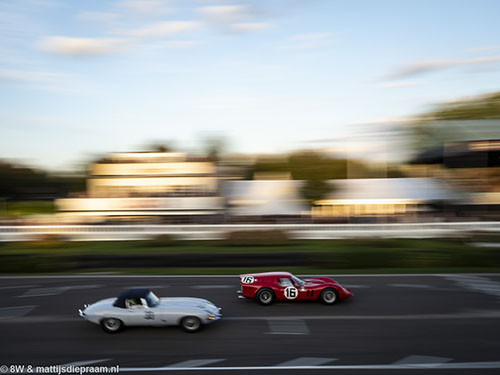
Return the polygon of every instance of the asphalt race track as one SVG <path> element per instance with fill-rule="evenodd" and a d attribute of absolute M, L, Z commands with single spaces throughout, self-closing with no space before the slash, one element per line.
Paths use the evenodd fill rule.
<path fill-rule="evenodd" d="M 0 328 L 1 336 L 0 365 L 20 365 L 45 366 L 69 364 L 85 366 L 120 366 L 120 373 L 135 374 L 374 374 L 500 374 L 500 274 L 485 274 L 479 275 L 457 274 L 453 275 L 342 275 L 334 278 L 356 292 L 353 298 L 333 306 L 325 306 L 315 302 L 277 303 L 266 308 L 250 300 L 237 300 L 238 277 L 138 276 L 0 277 Z M 105 334 L 101 328 L 78 317 L 77 311 L 83 304 L 118 295 L 123 290 L 132 287 L 150 287 L 160 296 L 190 296 L 207 298 L 223 308 L 223 319 L 194 334 L 185 333 L 179 327 L 157 328 L 129 328 L 115 335 Z"/>

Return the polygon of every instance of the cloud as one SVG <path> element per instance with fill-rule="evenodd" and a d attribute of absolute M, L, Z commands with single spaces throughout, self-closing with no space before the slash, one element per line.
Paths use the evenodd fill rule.
<path fill-rule="evenodd" d="M 289 38 L 287 43 L 282 47 L 285 49 L 295 50 L 302 49 L 308 49 L 322 47 L 333 44 L 337 42 L 333 37 L 332 33 L 310 33 L 308 34 L 301 34 L 293 36 Z"/>
<path fill-rule="evenodd" d="M 486 46 L 474 48 L 469 49 L 468 51 L 471 52 L 480 52 L 495 51 L 500 50 L 500 45 L 493 45 L 489 46 Z"/>
<path fill-rule="evenodd" d="M 135 37 L 149 38 L 170 36 L 176 34 L 187 31 L 193 30 L 198 28 L 202 25 L 198 22 L 190 21 L 167 21 L 155 23 L 140 29 L 136 29 L 125 33 L 128 35 Z"/>
<path fill-rule="evenodd" d="M 200 7 L 197 10 L 201 17 L 208 23 L 221 28 L 227 32 L 235 33 L 258 32 L 268 29 L 271 25 L 270 23 L 260 21 L 259 18 L 263 13 L 257 11 L 248 5 L 236 4 L 231 5 L 217 5 Z"/>
<path fill-rule="evenodd" d="M 500 62 L 500 56 L 495 56 L 493 57 L 485 57 L 461 59 L 433 60 L 423 61 L 407 65 L 386 76 L 385 80 L 395 80 L 402 79 L 436 71 L 443 70 L 450 68 L 464 66 L 462 67 L 476 66 L 496 63 Z"/>
<path fill-rule="evenodd" d="M 207 6 L 198 8 L 198 12 L 204 17 L 210 21 L 214 23 L 224 24 L 228 24 L 238 22 L 251 17 L 251 13 L 249 7 L 244 5 L 219 5 L 215 6 Z"/>
<path fill-rule="evenodd" d="M 199 41 L 189 40 L 169 40 L 167 41 L 162 41 L 155 43 L 151 44 L 152 49 L 153 48 L 163 49 L 182 48 L 188 48 L 193 47 L 200 44 L 200 42 Z"/>
<path fill-rule="evenodd" d="M 44 51 L 56 54 L 72 56 L 82 56 L 103 55 L 107 55 L 119 53 L 126 43 L 121 39 L 99 38 L 83 38 L 59 36 L 50 36 L 41 39 L 37 44 L 38 48 Z"/>
<path fill-rule="evenodd" d="M 123 7 L 137 15 L 148 17 L 153 17 L 162 16 L 168 14 L 174 13 L 174 9 L 170 5 L 170 1 L 152 0 L 128 0 L 119 4 Z"/>
<path fill-rule="evenodd" d="M 121 53 L 126 48 L 134 46 L 140 39 L 150 39 L 170 36 L 198 28 L 201 24 L 197 22 L 189 21 L 165 21 L 151 24 L 142 28 L 125 31 L 120 32 L 121 38 L 91 38 L 81 37 L 51 36 L 45 37 L 38 41 L 36 47 L 43 51 L 55 54 L 77 57 L 82 57 L 104 55 L 109 55 Z M 151 47 L 158 48 L 184 48 L 194 46 L 198 42 L 177 40 L 179 41 L 166 41 L 162 46 L 153 43 Z"/>
<path fill-rule="evenodd" d="M 247 22 L 243 23 L 237 23 L 230 25 L 230 29 L 235 32 L 243 32 L 241 33 L 250 32 L 259 32 L 267 29 L 271 27 L 270 23 L 266 23 L 260 22 L 262 23 L 254 22 Z"/>

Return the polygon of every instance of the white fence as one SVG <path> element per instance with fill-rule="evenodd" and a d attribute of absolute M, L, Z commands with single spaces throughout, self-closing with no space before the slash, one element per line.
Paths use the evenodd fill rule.
<path fill-rule="evenodd" d="M 263 224 L 192 225 L 50 225 L 28 226 L 0 226 L 0 241 L 23 241 L 40 239 L 47 235 L 58 235 L 65 239 L 79 241 L 118 240 L 134 240 L 149 239 L 161 235 L 167 234 L 182 240 L 213 240 L 225 238 L 232 231 L 248 231 L 279 230 L 287 232 L 292 239 L 317 239 L 366 238 L 374 237 L 385 238 L 418 238 L 453 237 L 465 235 L 471 232 L 493 232 L 500 233 L 500 222 L 462 222 L 457 223 L 367 224 L 277 224 L 273 225 Z"/>

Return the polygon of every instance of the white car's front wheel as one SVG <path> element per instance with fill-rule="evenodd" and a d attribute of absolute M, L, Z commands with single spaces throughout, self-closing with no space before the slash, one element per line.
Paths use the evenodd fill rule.
<path fill-rule="evenodd" d="M 198 331 L 202 326 L 201 320 L 198 318 L 194 316 L 187 316 L 189 317 L 184 317 L 181 321 L 181 327 L 187 332 L 192 333 Z"/>
<path fill-rule="evenodd" d="M 104 331 L 108 333 L 116 333 L 120 331 L 123 327 L 123 324 L 121 320 L 114 318 L 104 318 L 100 323 L 101 326 Z"/>

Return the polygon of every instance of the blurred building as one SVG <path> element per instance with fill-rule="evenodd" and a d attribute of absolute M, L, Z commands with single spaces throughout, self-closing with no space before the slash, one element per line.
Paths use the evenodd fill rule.
<path fill-rule="evenodd" d="M 469 193 L 467 199 L 461 202 L 458 208 L 463 215 L 496 219 L 500 217 L 500 139 L 474 139 L 470 140 L 450 142 L 442 146 L 426 150 L 417 155 L 406 168 L 406 172 L 412 175 L 426 175 L 445 179 L 452 182 L 462 190 Z"/>
<path fill-rule="evenodd" d="M 58 199 L 56 202 L 59 212 L 73 218 L 97 220 L 147 220 L 164 222 L 166 217 L 175 222 L 187 222 L 204 220 L 203 218 L 213 219 L 224 212 L 224 199 L 219 196 L 217 170 L 214 162 L 202 157 L 189 157 L 183 153 L 161 152 L 138 152 L 134 153 L 114 153 L 97 163 L 90 166 L 86 197 L 78 198 Z"/>
<path fill-rule="evenodd" d="M 430 178 L 376 178 L 372 179 L 358 179 L 330 180 L 331 192 L 323 199 L 316 201 L 312 211 L 312 216 L 316 218 L 336 218 L 369 217 L 377 218 L 382 217 L 402 217 L 418 215 L 426 212 L 434 205 L 450 204 L 460 201 L 461 195 L 443 181 Z"/>
<path fill-rule="evenodd" d="M 252 222 L 261 221 L 287 221 L 310 216 L 310 210 L 300 195 L 300 189 L 302 185 L 303 181 L 289 180 L 284 179 L 280 180 L 256 180 L 234 181 L 227 182 L 224 186 L 223 193 L 226 199 L 229 215 L 233 221 L 248 221 Z"/>

